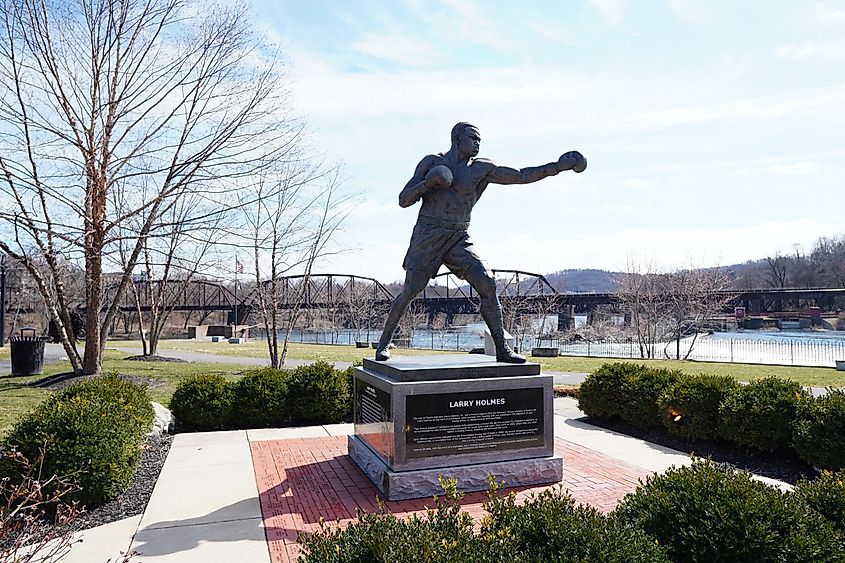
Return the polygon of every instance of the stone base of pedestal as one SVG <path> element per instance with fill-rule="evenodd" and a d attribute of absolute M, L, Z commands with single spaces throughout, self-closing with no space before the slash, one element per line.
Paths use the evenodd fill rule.
<path fill-rule="evenodd" d="M 555 456 L 488 463 L 406 471 L 393 471 L 365 444 L 355 436 L 348 436 L 348 454 L 377 487 L 388 501 L 430 497 L 444 494 L 439 477 L 456 479 L 458 489 L 462 492 L 482 491 L 488 488 L 488 477 L 492 475 L 507 487 L 529 486 L 556 483 L 561 481 L 563 476 L 563 459 L 559 456 Z"/>

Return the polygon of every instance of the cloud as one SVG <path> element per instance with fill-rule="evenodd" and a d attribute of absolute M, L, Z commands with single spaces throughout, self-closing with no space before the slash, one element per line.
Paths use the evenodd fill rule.
<path fill-rule="evenodd" d="M 575 47 L 577 43 L 572 36 L 572 32 L 562 28 L 561 24 L 557 22 L 553 25 L 547 21 L 532 19 L 525 22 L 525 26 L 535 34 L 545 39 L 555 42 L 564 44 Z"/>
<path fill-rule="evenodd" d="M 392 34 L 386 35 L 378 33 L 370 33 L 360 40 L 351 44 L 352 48 L 366 55 L 412 67 L 418 67 L 429 66 L 443 59 L 432 44 L 412 38 L 405 34 Z"/>
<path fill-rule="evenodd" d="M 624 9 L 624 0 L 588 0 L 588 4 L 594 8 L 610 23 L 616 25 L 622 22 Z"/>
<path fill-rule="evenodd" d="M 501 233 L 491 240 L 487 233 L 473 234 L 473 241 L 481 257 L 490 257 L 489 266 L 496 268 L 518 268 L 540 273 L 569 268 L 596 268 L 621 271 L 631 259 L 642 260 L 659 256 L 660 268 L 671 269 L 687 267 L 692 263 L 701 267 L 741 263 L 751 259 L 762 258 L 775 252 L 791 249 L 795 243 L 808 247 L 819 237 L 842 231 L 841 224 L 804 219 L 790 221 L 754 223 L 744 219 L 741 225 L 733 228 L 715 227 L 693 227 L 689 229 L 629 228 L 610 229 L 605 232 L 575 233 L 560 235 L 555 227 L 538 225 L 533 233 Z"/>
<path fill-rule="evenodd" d="M 696 23 L 701 23 L 709 20 L 709 15 L 705 3 L 689 0 L 668 0 L 668 4 L 678 19 L 685 21 Z"/>
<path fill-rule="evenodd" d="M 818 2 L 815 4 L 816 12 L 821 19 L 826 20 L 845 20 L 845 9 L 841 8 L 842 7 L 833 8 L 826 2 Z"/>
<path fill-rule="evenodd" d="M 769 166 L 761 169 L 761 172 L 768 174 L 791 176 L 798 176 L 817 175 L 821 172 L 818 163 L 807 161 L 785 165 L 781 164 Z"/>
<path fill-rule="evenodd" d="M 823 43 L 815 41 L 807 41 L 802 43 L 797 43 L 785 45 L 776 50 L 776 56 L 783 59 L 792 60 L 820 59 L 835 60 L 845 59 L 845 42 L 841 41 L 836 41 Z"/>

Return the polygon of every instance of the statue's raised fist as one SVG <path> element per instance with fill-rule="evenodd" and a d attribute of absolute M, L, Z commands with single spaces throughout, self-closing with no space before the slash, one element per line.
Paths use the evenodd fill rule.
<path fill-rule="evenodd" d="M 579 151 L 569 151 L 561 156 L 557 163 L 557 167 L 559 171 L 570 169 L 577 173 L 583 172 L 587 166 L 587 161 Z"/>
<path fill-rule="evenodd" d="M 436 165 L 425 175 L 425 185 L 429 188 L 445 188 L 450 187 L 453 181 L 453 175 L 450 169 L 444 165 Z"/>

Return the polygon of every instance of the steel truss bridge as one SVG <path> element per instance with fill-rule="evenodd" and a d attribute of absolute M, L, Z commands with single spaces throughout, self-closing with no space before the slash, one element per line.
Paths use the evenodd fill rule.
<path fill-rule="evenodd" d="M 358 324 L 364 318 L 385 313 L 395 296 L 393 291 L 374 278 L 345 274 L 313 274 L 283 277 L 277 281 L 278 309 L 283 312 L 297 308 L 304 311 L 330 310 L 347 323 Z M 125 314 L 151 311 L 154 296 L 164 291 L 166 307 L 171 311 L 200 312 L 200 322 L 212 312 L 223 311 L 228 325 L 236 320 L 241 324 L 253 323 L 259 306 L 258 288 L 254 286 L 235 292 L 232 288 L 211 281 L 197 280 L 186 283 L 181 281 L 139 280 L 134 282 L 140 298 L 136 303 L 134 291 L 126 290 L 120 300 L 120 311 Z M 600 305 L 619 310 L 619 295 L 614 293 L 561 293 L 554 288 L 543 275 L 519 270 L 494 269 L 500 301 L 509 312 L 523 314 L 558 314 L 561 329 L 577 314 L 590 314 Z M 749 315 L 786 311 L 798 311 L 816 306 L 827 312 L 845 308 L 845 288 L 761 288 L 756 289 L 719 291 L 715 293 L 726 299 L 725 313 L 732 313 L 735 306 L 744 306 Z M 445 315 L 448 325 L 456 314 L 477 314 L 480 299 L 477 293 L 465 282 L 447 272 L 435 277 L 411 304 L 410 310 L 418 314 L 426 314 L 430 322 L 437 315 Z M 265 290 L 270 282 L 263 282 L 262 286 Z M 116 286 L 106 291 L 116 292 Z"/>

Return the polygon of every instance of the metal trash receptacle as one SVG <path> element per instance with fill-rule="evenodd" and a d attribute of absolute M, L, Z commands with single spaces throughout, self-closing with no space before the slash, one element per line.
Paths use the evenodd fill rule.
<path fill-rule="evenodd" d="M 30 328 L 20 329 L 20 336 L 13 336 L 9 338 L 11 350 L 11 376 L 25 376 L 41 374 L 43 370 L 44 351 L 45 341 L 49 338 L 46 336 L 36 336 L 35 329 Z"/>

